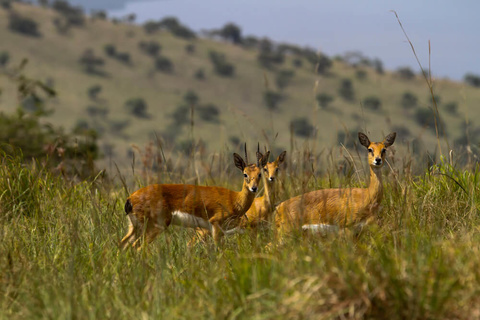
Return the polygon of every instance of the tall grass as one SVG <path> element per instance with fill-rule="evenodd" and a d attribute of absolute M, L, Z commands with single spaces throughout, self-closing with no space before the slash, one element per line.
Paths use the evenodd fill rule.
<path fill-rule="evenodd" d="M 191 230 L 172 227 L 142 252 L 119 252 L 117 245 L 126 230 L 126 219 L 122 210 L 125 198 L 120 182 L 105 180 L 72 182 L 51 174 L 39 164 L 24 165 L 21 157 L 2 157 L 0 171 L 0 318 L 18 319 L 33 318 L 111 318 L 264 319 L 279 318 L 294 319 L 317 318 L 430 319 L 465 319 L 480 318 L 480 226 L 478 190 L 479 167 L 467 171 L 445 160 L 416 177 L 408 173 L 414 170 L 406 164 L 394 173 L 386 168 L 384 209 L 375 224 L 355 239 L 343 234 L 327 238 L 311 236 L 290 238 L 280 245 L 265 248 L 273 238 L 270 232 L 249 233 L 228 238 L 217 248 L 211 243 L 199 244 L 189 250 L 186 245 L 192 234 Z M 361 185 L 365 183 L 363 174 L 354 174 L 363 166 L 356 160 L 350 168 L 340 170 L 333 164 L 323 166 L 323 175 L 293 166 L 283 178 L 282 200 L 303 191 L 333 185 Z M 211 162 L 213 166 L 226 168 L 217 174 L 212 169 L 199 184 L 214 182 L 237 189 L 241 185 L 241 176 L 231 167 L 229 156 L 221 155 L 222 163 Z M 136 182 L 130 182 L 129 189 L 150 182 L 147 171 L 137 173 Z M 158 175 L 168 181 L 166 165 Z"/>

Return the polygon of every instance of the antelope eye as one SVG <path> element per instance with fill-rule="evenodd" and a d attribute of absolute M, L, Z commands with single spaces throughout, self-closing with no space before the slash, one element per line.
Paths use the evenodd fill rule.
<path fill-rule="evenodd" d="M 384 147 L 381 151 L 382 155 L 383 154 L 387 151 L 386 150 Z"/>
<path fill-rule="evenodd" d="M 368 148 L 368 152 L 373 154 L 373 149 L 372 148 Z"/>
<path fill-rule="evenodd" d="M 277 168 L 276 167 L 275 172 L 278 172 L 279 170 L 279 168 Z"/>
<path fill-rule="evenodd" d="M 247 178 L 249 176 L 246 174 L 244 174 L 244 177 Z"/>
<path fill-rule="evenodd" d="M 261 173 L 257 176 L 260 178 L 261 177 Z"/>

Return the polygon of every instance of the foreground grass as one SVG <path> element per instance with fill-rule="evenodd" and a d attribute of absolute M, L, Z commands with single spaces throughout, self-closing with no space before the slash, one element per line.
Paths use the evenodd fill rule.
<path fill-rule="evenodd" d="M 126 229 L 126 219 L 123 212 L 124 196 L 118 194 L 119 187 L 111 187 L 104 181 L 73 183 L 44 171 L 40 165 L 25 166 L 16 158 L 2 158 L 0 171 L 0 318 L 16 319 L 37 318 L 116 318 L 155 318 L 256 319 L 285 318 L 289 319 L 328 318 L 419 319 L 480 319 L 480 218 L 478 212 L 478 170 L 458 170 L 445 163 L 433 168 L 422 176 L 387 179 L 384 209 L 376 225 L 369 228 L 356 240 L 342 233 L 331 238 L 305 237 L 292 237 L 282 244 L 267 250 L 264 246 L 274 239 L 269 233 L 249 234 L 228 238 L 219 249 L 207 244 L 188 249 L 186 245 L 192 234 L 190 230 L 172 228 L 142 252 L 119 252 L 117 246 Z M 318 179 L 313 187 L 321 187 L 328 182 Z"/>

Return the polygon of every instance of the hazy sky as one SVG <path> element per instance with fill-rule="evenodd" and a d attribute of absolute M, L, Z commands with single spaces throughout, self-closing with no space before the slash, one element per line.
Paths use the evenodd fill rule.
<path fill-rule="evenodd" d="M 477 16 L 480 8 L 480 1 L 410 0 L 397 1 L 377 0 L 370 1 L 350 0 L 203 0 L 152 0 L 148 1 L 108 0 L 75 0 L 71 3 L 81 4 L 86 8 L 106 6 L 110 15 L 121 16 L 133 12 L 137 14 L 137 21 L 141 23 L 150 19 L 158 20 L 166 16 L 176 16 L 183 23 L 195 30 L 219 28 L 228 22 L 233 22 L 240 26 L 244 35 L 266 36 L 276 41 L 308 46 L 322 51 L 329 55 L 341 54 L 350 51 L 360 51 L 370 58 L 379 57 L 387 69 L 395 69 L 401 66 L 411 66 L 416 72 L 420 69 L 391 9 L 396 11 L 416 50 L 422 64 L 428 69 L 428 41 L 431 41 L 431 65 L 434 76 L 461 80 L 467 71 L 480 75 L 480 65 L 478 60 L 480 20 Z"/>

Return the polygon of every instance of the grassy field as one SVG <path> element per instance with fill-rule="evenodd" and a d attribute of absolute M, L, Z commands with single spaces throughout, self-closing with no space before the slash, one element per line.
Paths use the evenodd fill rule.
<path fill-rule="evenodd" d="M 74 182 L 51 174 L 39 164 L 26 166 L 17 158 L 2 156 L 0 170 L 0 271 L 0 319 L 63 318 L 88 319 L 100 318 L 184 319 L 312 319 L 480 319 L 480 231 L 478 167 L 458 167 L 445 161 L 418 175 L 412 175 L 411 161 L 407 157 L 399 159 L 389 151 L 390 163 L 397 161 L 403 169 L 396 172 L 384 167 L 385 195 L 382 212 L 377 218 L 377 222 L 355 239 L 342 233 L 326 238 L 314 236 L 294 236 L 266 250 L 266 245 L 273 240 L 271 232 L 249 233 L 228 238 L 217 248 L 211 243 L 199 244 L 192 248 L 186 246 L 192 235 L 191 230 L 172 227 L 142 252 L 120 252 L 117 245 L 126 231 L 126 219 L 123 207 L 127 192 L 122 191 L 120 179 L 108 180 L 99 176 L 95 181 Z M 325 163 L 323 175 L 313 175 L 297 166 L 283 170 L 280 199 L 285 199 L 306 190 L 336 186 L 365 186 L 365 152 L 362 148 L 360 162 L 357 157 L 347 174 L 328 163 L 328 156 L 319 156 L 319 163 Z M 238 191 L 242 178 L 228 155 L 210 167 L 213 174 L 198 183 L 222 185 Z M 153 173 L 146 168 L 143 172 L 132 173 L 137 181 L 126 184 L 130 192 L 152 180 L 177 179 L 164 169 Z M 187 171 L 183 172 L 185 179 L 196 177 Z"/>
<path fill-rule="evenodd" d="M 419 107 L 431 111 L 431 96 L 423 78 L 417 74 L 413 80 L 401 80 L 395 72 L 387 70 L 384 74 L 377 74 L 372 67 L 356 67 L 331 57 L 334 64 L 327 75 L 316 75 L 313 65 L 302 57 L 302 67 L 294 67 L 292 61 L 297 57 L 287 55 L 284 63 L 272 70 L 262 68 L 257 59 L 258 51 L 215 40 L 200 37 L 195 40 L 184 40 L 164 31 L 148 35 L 139 25 L 87 19 L 84 27 L 72 28 L 65 34 L 57 32 L 52 21 L 59 14 L 52 10 L 14 2 L 12 10 L 37 22 L 41 37 L 28 37 L 7 29 L 9 11 L 0 9 L 0 51 L 8 51 L 11 57 L 10 66 L 17 66 L 24 57 L 29 60 L 26 70 L 27 75 L 35 79 L 48 80 L 59 93 L 47 106 L 55 111 L 48 120 L 69 130 L 80 121 L 85 121 L 99 130 L 101 147 L 105 157 L 100 164 L 103 169 L 111 158 L 126 167 L 130 165 L 129 153 L 133 144 L 142 148 L 154 139 L 155 132 L 160 139 L 168 136 L 173 139 L 177 147 L 193 138 L 189 127 L 173 126 L 172 114 L 182 102 L 186 91 L 193 90 L 198 94 L 201 103 L 213 103 L 220 109 L 220 119 L 218 123 L 201 121 L 195 113 L 195 142 L 203 141 L 209 153 L 236 147 L 231 138 L 255 144 L 259 141 L 269 144 L 272 150 L 290 145 L 290 120 L 306 117 L 316 129 L 315 138 L 305 140 L 299 137 L 299 150 L 304 142 L 319 149 L 329 148 L 343 142 L 337 135 L 347 129 L 354 134 L 358 130 L 387 133 L 402 128 L 409 132 L 399 137 L 406 147 L 415 142 L 422 148 L 434 152 L 436 143 L 434 131 L 419 125 L 415 119 L 415 112 Z M 470 123 L 472 133 L 480 116 L 480 90 L 448 79 L 434 79 L 434 93 L 440 98 L 439 111 L 445 123 L 450 146 L 454 146 L 453 141 L 465 134 L 465 121 Z M 275 78 L 280 70 L 294 70 L 294 76 L 288 86 L 281 91 L 284 98 L 275 112 L 268 111 L 262 96 L 267 88 L 276 91 Z M 161 55 L 171 59 L 175 70 L 170 74 L 154 71 L 153 59 L 140 51 L 139 41 L 157 41 L 162 45 Z M 78 62 L 81 55 L 88 48 L 106 61 L 102 69 L 107 76 L 96 76 L 85 73 Z M 235 75 L 230 78 L 216 75 L 208 56 L 211 49 L 223 53 L 235 67 Z M 1 97 L 0 104 L 2 110 L 13 111 L 18 104 L 16 90 L 6 79 L 0 78 Z M 150 118 L 137 118 L 130 115 L 124 107 L 126 100 L 140 96 L 147 102 Z M 118 51 L 130 53 L 131 63 L 125 64 L 107 56 L 103 50 L 108 43 L 114 45 Z M 352 80 L 355 96 L 352 103 L 342 99 L 337 92 L 344 78 Z M 408 110 L 400 106 L 401 97 L 407 91 L 418 97 L 418 106 Z M 317 92 L 333 95 L 334 100 L 328 108 L 319 108 L 315 99 Z M 362 107 L 363 99 L 373 95 L 381 101 L 381 108 L 377 111 Z M 86 108 L 92 105 L 108 110 L 106 117 L 90 116 Z M 94 85 L 100 85 L 102 89 L 98 101 L 91 101 L 86 91 Z M 450 102 L 458 103 L 458 113 L 447 113 L 444 108 Z M 200 67 L 204 69 L 206 78 L 202 82 L 192 76 Z M 195 52 L 191 55 L 184 50 L 187 44 L 195 45 Z M 424 66 L 428 66 L 428 57 L 419 57 Z M 412 54 L 406 42 L 405 55 Z M 125 127 L 119 131 L 115 126 L 124 123 Z M 364 72 L 365 78 L 358 77 L 359 72 Z M 431 69 L 435 76 L 435 65 Z"/>

